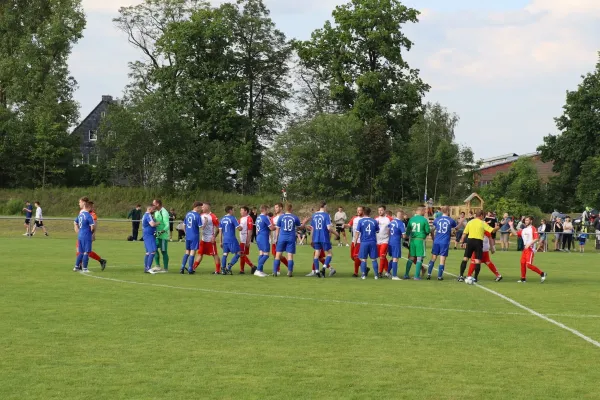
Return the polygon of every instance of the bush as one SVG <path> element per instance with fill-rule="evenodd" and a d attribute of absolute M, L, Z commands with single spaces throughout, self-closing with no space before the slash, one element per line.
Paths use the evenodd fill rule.
<path fill-rule="evenodd" d="M 530 206 L 530 205 L 521 203 L 514 199 L 506 198 L 503 197 L 495 201 L 488 203 L 490 207 L 486 207 L 497 212 L 498 216 L 501 216 L 505 213 L 516 217 L 525 215 L 526 216 L 533 216 L 536 222 L 539 222 L 540 219 L 544 218 L 544 215 L 540 208 L 535 206 Z"/>
<path fill-rule="evenodd" d="M 18 215 L 22 214 L 22 210 L 24 207 L 24 200 L 11 199 L 3 203 L 0 202 L 0 214 L 5 215 Z"/>

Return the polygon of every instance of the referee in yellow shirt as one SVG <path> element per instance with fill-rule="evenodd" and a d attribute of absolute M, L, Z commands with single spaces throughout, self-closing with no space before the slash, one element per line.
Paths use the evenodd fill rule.
<path fill-rule="evenodd" d="M 461 245 L 464 243 L 466 237 L 468 236 L 467 244 L 463 260 L 460 267 L 460 275 L 458 279 L 459 283 L 464 281 L 464 273 L 466 269 L 468 261 L 474 253 L 475 270 L 477 271 L 475 276 L 478 276 L 481 266 L 481 259 L 483 255 L 483 241 L 485 232 L 492 233 L 498 230 L 500 227 L 492 228 L 484 221 L 485 212 L 481 210 L 477 212 L 476 217 L 467 223 L 460 241 Z"/>

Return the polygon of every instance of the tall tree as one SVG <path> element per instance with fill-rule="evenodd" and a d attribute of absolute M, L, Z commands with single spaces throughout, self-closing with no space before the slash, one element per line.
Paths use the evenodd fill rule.
<path fill-rule="evenodd" d="M 73 45 L 81 38 L 85 22 L 83 11 L 79 0 L 51 0 L 40 2 L 11 0 L 0 3 L 0 158 L 14 161 L 0 165 L 0 181 L 3 186 L 60 184 L 64 182 L 66 169 L 70 163 L 75 143 L 69 138 L 68 127 L 74 124 L 78 116 L 77 106 L 72 97 L 76 82 L 69 74 L 67 61 Z"/>
<path fill-rule="evenodd" d="M 560 193 L 566 194 L 563 198 L 557 199 L 562 207 L 574 208 L 580 206 L 583 199 L 570 195 L 576 192 L 578 179 L 582 172 L 582 164 L 591 157 L 595 157 L 600 155 L 600 95 L 600 58 L 594 71 L 582 77 L 583 81 L 579 84 L 577 90 L 567 92 L 565 105 L 563 107 L 563 114 L 555 119 L 557 128 L 561 133 L 557 135 L 549 135 L 544 138 L 544 143 L 538 149 L 541 153 L 542 161 L 554 161 L 553 169 L 559 176 L 552 179 L 551 184 L 555 187 L 560 189 Z"/>

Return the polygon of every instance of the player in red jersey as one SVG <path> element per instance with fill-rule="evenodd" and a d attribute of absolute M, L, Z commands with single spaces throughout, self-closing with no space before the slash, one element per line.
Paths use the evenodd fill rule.
<path fill-rule="evenodd" d="M 240 238 L 240 248 L 241 252 L 240 265 L 240 274 L 245 274 L 245 264 L 251 267 L 252 275 L 256 270 L 253 264 L 248 257 L 250 250 L 250 245 L 253 237 L 254 227 L 254 223 L 252 219 L 249 215 L 249 208 L 246 206 L 242 206 L 240 209 L 240 213 L 241 217 L 239 223 L 242 228 L 239 234 Z"/>
<path fill-rule="evenodd" d="M 392 218 L 388 217 L 386 211 L 386 206 L 381 204 L 378 208 L 378 215 L 375 219 L 379 226 L 379 232 L 377 232 L 377 247 L 380 261 L 379 266 L 379 270 L 378 272 L 381 279 L 384 270 L 386 274 L 387 277 L 388 266 L 387 253 L 388 255 L 389 233 L 389 229 L 388 225 L 392 222 Z"/>
<path fill-rule="evenodd" d="M 276 228 L 278 220 L 283 213 L 283 203 L 278 203 L 274 205 L 274 214 L 271 220 L 271 226 L 270 228 L 272 232 L 271 235 L 271 252 L 274 257 L 276 254 L 276 240 L 277 242 L 276 233 Z M 287 258 L 281 255 L 280 261 L 288 268 L 288 262 Z M 279 274 L 280 269 L 276 272 Z"/>
<path fill-rule="evenodd" d="M 360 264 L 361 262 L 358 256 L 360 248 L 360 236 L 354 245 L 354 240 L 351 245 L 350 257 L 354 262 L 354 272 L 353 277 L 358 277 L 358 273 L 360 268 Z M 360 205 L 357 209 L 357 214 L 353 217 L 345 227 L 348 227 L 352 229 L 352 236 L 355 233 L 358 226 L 359 221 L 364 217 L 364 207 Z"/>
<path fill-rule="evenodd" d="M 214 258 L 215 266 L 215 270 L 212 274 L 221 274 L 221 264 L 218 253 L 216 243 L 216 239 L 219 234 L 219 222 L 215 214 L 211 212 L 211 208 L 210 203 L 202 203 L 202 212 L 201 216 L 203 225 L 202 238 L 199 244 L 199 247 L 193 267 L 194 272 L 202 260 L 204 255 L 211 256 Z"/>
<path fill-rule="evenodd" d="M 486 264 L 490 270 L 495 276 L 495 281 L 498 282 L 503 279 L 502 275 L 499 273 L 496 267 L 491 260 L 490 256 L 490 252 L 493 254 L 495 251 L 490 242 L 492 238 L 491 234 L 487 232 L 484 232 L 483 249 L 481 263 Z M 468 276 L 472 276 L 475 271 L 474 279 L 476 283 L 477 282 L 480 270 L 476 270 L 475 257 L 475 253 L 472 253 L 471 261 L 468 272 Z"/>
<path fill-rule="evenodd" d="M 535 245 L 539 240 L 539 235 L 537 230 L 533 225 L 533 217 L 530 216 L 525 218 L 525 227 L 518 231 L 515 230 L 513 221 L 509 221 L 509 225 L 512 233 L 522 238 L 524 246 L 521 258 L 521 278 L 518 283 L 526 283 L 526 271 L 529 269 L 539 274 L 541 278 L 542 283 L 546 280 L 547 274 L 532 264 L 533 262 L 535 251 Z"/>

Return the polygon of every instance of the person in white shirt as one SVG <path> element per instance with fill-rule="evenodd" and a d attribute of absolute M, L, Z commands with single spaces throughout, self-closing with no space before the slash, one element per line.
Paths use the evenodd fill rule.
<path fill-rule="evenodd" d="M 43 223 L 43 220 L 42 209 L 39 201 L 35 201 L 34 204 L 36 208 L 35 219 L 35 224 L 33 228 L 31 235 L 35 235 L 37 228 L 41 228 L 43 231 L 45 236 L 48 236 L 48 232 L 46 228 Z"/>
<path fill-rule="evenodd" d="M 389 225 L 393 220 L 386 214 L 386 205 L 380 205 L 378 208 L 378 215 L 375 219 L 379 226 L 379 230 L 376 235 L 377 243 L 377 247 L 380 261 L 379 266 L 379 277 L 382 278 L 383 271 L 386 271 L 386 278 L 388 275 L 387 271 L 388 269 L 388 262 L 387 258 L 389 241 Z"/>
<path fill-rule="evenodd" d="M 539 274 L 541 278 L 542 283 L 546 280 L 547 274 L 532 264 L 535 252 L 535 246 L 539 239 L 538 230 L 533 225 L 533 217 L 525 217 L 523 221 L 524 227 L 517 231 L 514 227 L 514 222 L 510 221 L 509 223 L 511 231 L 523 240 L 523 246 L 524 246 L 521 258 L 521 278 L 517 283 L 526 283 L 526 271 L 529 269 Z"/>
<path fill-rule="evenodd" d="M 347 239 L 345 230 L 345 226 L 347 219 L 347 215 L 344 211 L 343 207 L 340 206 L 334 216 L 334 221 L 336 228 L 336 232 L 338 235 L 338 247 L 342 246 L 341 240 L 341 236 L 343 236 L 346 247 L 350 246 L 349 245 Z"/>

